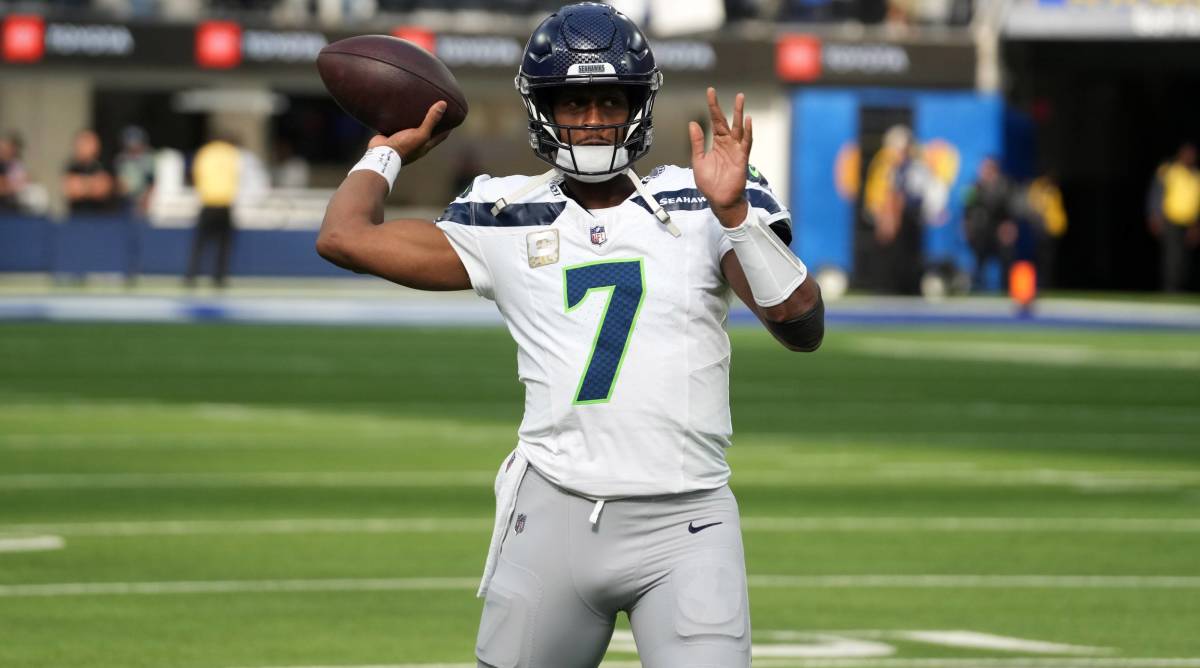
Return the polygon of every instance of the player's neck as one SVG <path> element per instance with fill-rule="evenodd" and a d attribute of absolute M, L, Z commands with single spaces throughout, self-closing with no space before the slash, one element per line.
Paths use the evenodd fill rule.
<path fill-rule="evenodd" d="M 629 197 L 634 191 L 635 187 L 628 177 L 623 174 L 617 174 L 611 179 L 597 183 L 587 183 L 567 177 L 563 184 L 564 191 L 584 208 L 589 210 L 594 209 L 610 208 L 619 204 Z"/>

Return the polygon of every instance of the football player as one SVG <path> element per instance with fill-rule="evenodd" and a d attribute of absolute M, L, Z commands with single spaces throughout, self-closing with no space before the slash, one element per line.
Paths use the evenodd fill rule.
<path fill-rule="evenodd" d="M 731 292 L 745 302 L 783 345 L 792 350 L 814 351 L 822 341 L 824 313 L 818 286 L 789 249 L 790 215 L 748 161 L 754 133 L 740 93 L 727 119 L 712 88 L 706 90 L 714 137 L 707 151 L 701 126 L 690 123 L 691 167 L 662 166 L 640 179 L 631 167 L 651 149 L 654 100 L 663 80 L 644 35 L 628 18 L 604 4 L 584 3 L 564 7 L 537 27 L 524 52 L 515 84 L 528 112 L 530 146 L 552 168 L 540 176 L 479 177 L 435 221 L 401 220 L 382 223 L 383 201 L 401 166 L 417 160 L 445 137 L 431 135 L 446 103 L 434 104 L 421 127 L 373 138 L 362 161 L 351 171 L 330 202 L 317 244 L 321 255 L 338 265 L 425 290 L 472 290 L 495 303 L 518 346 L 518 371 L 527 393 L 516 449 L 502 461 L 496 483 L 497 519 L 479 595 L 486 597 L 475 651 L 480 667 L 581 668 L 598 666 L 608 645 L 618 611 L 627 612 L 643 665 L 652 668 L 750 666 L 750 620 L 740 523 L 724 452 L 731 438 L 728 386 L 730 343 L 725 329 Z"/>

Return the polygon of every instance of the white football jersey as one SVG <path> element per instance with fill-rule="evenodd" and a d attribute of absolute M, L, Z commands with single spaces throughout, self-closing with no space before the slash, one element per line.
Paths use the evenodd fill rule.
<path fill-rule="evenodd" d="M 732 292 L 720 269 L 720 258 L 732 248 L 688 169 L 669 166 L 655 169 L 643 182 L 683 233 L 676 238 L 654 216 L 638 192 L 613 208 L 586 210 L 563 193 L 556 179 L 491 215 L 494 202 L 519 190 L 531 176 L 479 177 L 437 220 L 467 269 L 474 291 L 495 301 L 518 348 L 518 375 L 526 390 L 525 409 L 517 446 L 532 466 L 554 483 L 587 497 L 603 499 L 685 492 L 720 487 L 731 475 L 724 454 L 732 432 L 728 392 L 730 346 L 725 326 Z M 789 215 L 752 167 L 746 197 L 764 221 L 788 225 Z"/>

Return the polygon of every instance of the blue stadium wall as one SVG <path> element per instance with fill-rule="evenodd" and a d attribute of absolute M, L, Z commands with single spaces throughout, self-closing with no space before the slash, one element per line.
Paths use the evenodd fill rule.
<path fill-rule="evenodd" d="M 0 272 L 46 272 L 62 274 L 78 274 L 106 272 L 181 275 L 185 272 L 189 260 L 193 229 L 157 229 L 122 217 L 100 217 L 71 220 L 59 223 L 40 218 L 0 216 Z M 258 230 L 238 230 L 234 236 L 230 273 L 244 276 L 348 276 L 347 272 L 321 259 L 315 252 L 316 231 Z M 215 260 L 215 248 L 209 246 L 202 265 L 202 273 L 211 273 Z"/>
<path fill-rule="evenodd" d="M 914 137 L 922 145 L 937 139 L 957 149 L 958 169 L 950 188 L 948 214 L 943 225 L 923 227 L 924 260 L 928 263 L 950 261 L 965 271 L 973 267 L 973 258 L 960 232 L 965 190 L 973 181 L 980 161 L 989 154 L 1005 161 L 1007 112 L 1000 96 L 964 91 L 947 91 L 870 88 L 825 88 L 797 90 L 792 97 L 792 134 L 791 197 L 795 226 L 794 248 L 813 269 L 838 268 L 852 275 L 854 268 L 854 198 L 840 195 L 836 181 L 839 154 L 847 145 L 858 146 L 860 110 L 867 106 L 911 109 Z"/>

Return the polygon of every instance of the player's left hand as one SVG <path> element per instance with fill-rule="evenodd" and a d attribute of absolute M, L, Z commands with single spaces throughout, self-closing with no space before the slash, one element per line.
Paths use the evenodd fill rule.
<path fill-rule="evenodd" d="M 745 197 L 746 177 L 753 138 L 751 117 L 743 117 L 745 96 L 739 92 L 735 99 L 732 123 L 728 123 L 718 103 L 715 89 L 710 86 L 707 90 L 707 100 L 712 123 L 713 139 L 709 151 L 704 152 L 704 133 L 697 122 L 689 122 L 689 132 L 692 148 L 692 168 L 697 186 L 708 200 L 710 206 L 724 227 L 736 227 L 744 221 L 748 213 L 748 206 Z"/>

